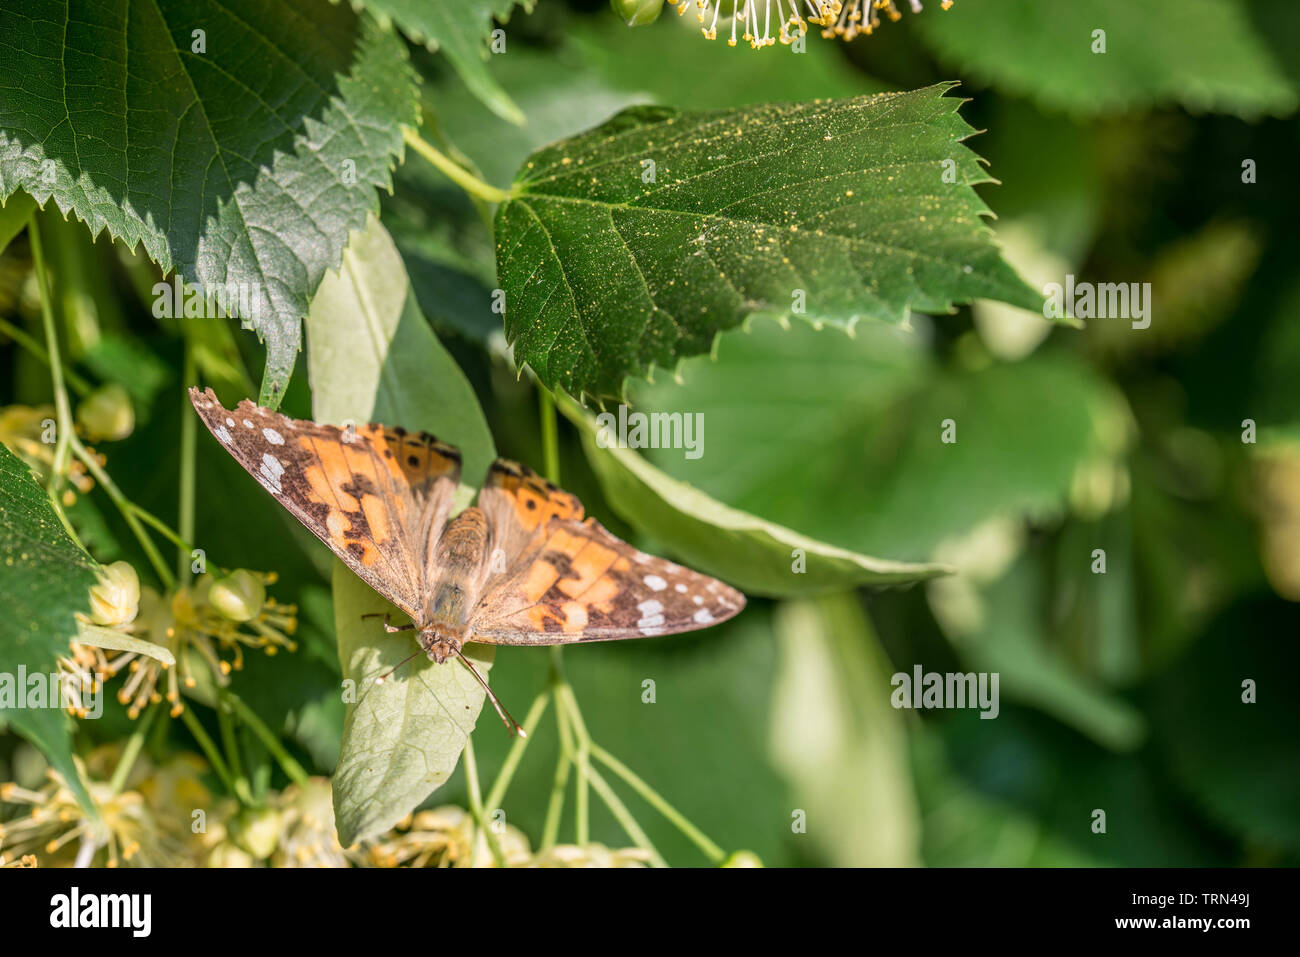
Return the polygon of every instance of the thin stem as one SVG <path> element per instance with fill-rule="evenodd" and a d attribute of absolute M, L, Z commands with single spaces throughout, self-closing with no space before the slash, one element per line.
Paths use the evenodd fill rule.
<path fill-rule="evenodd" d="M 725 851 L 707 837 L 649 785 L 619 760 L 593 741 L 591 748 L 592 756 L 604 764 L 633 788 L 640 796 L 678 829 L 715 863 L 721 863 L 726 857 Z"/>
<path fill-rule="evenodd" d="M 541 437 L 543 449 L 544 476 L 556 485 L 560 484 L 560 465 L 559 460 L 557 420 L 555 402 L 551 393 L 539 383 L 538 387 Z"/>
<path fill-rule="evenodd" d="M 151 526 L 170 541 L 188 553 L 194 550 L 191 542 L 182 538 L 164 522 L 134 502 L 128 503 L 133 513 L 146 524 Z"/>
<path fill-rule="evenodd" d="M 121 792 L 144 744 L 151 726 L 161 708 L 161 702 L 150 706 L 137 723 L 125 746 L 109 783 L 111 793 L 115 795 Z"/>
<path fill-rule="evenodd" d="M 28 351 L 31 355 L 48 367 L 50 362 L 49 355 L 45 348 L 33 337 L 25 331 L 0 317 L 0 330 L 17 344 Z M 91 392 L 93 388 L 89 382 L 64 364 L 63 373 L 66 383 L 77 396 L 83 398 Z"/>
<path fill-rule="evenodd" d="M 63 480 L 68 463 L 69 447 L 73 434 L 73 419 L 63 377 L 63 368 L 47 276 L 38 220 L 34 213 L 28 224 L 30 245 L 38 290 L 57 419 L 56 446 L 47 489 L 62 514 L 57 501 L 59 487 Z"/>
<path fill-rule="evenodd" d="M 186 390 L 193 384 L 196 378 L 194 348 L 188 336 L 183 338 L 182 408 L 179 451 L 178 535 L 182 540 L 194 541 L 195 511 L 196 431 L 197 418 L 190 404 Z M 190 556 L 188 551 L 177 551 L 177 579 L 186 583 L 190 577 Z"/>
<path fill-rule="evenodd" d="M 278 739 L 265 724 L 242 700 L 235 692 L 226 690 L 227 699 L 239 720 L 252 731 L 276 759 L 289 778 L 301 787 L 306 786 L 311 778 L 302 767 L 287 751 Z"/>
<path fill-rule="evenodd" d="M 549 701 L 549 693 L 543 690 L 534 700 L 525 719 L 523 726 L 526 736 L 519 736 L 515 738 L 497 775 L 486 799 L 485 806 L 490 813 L 500 807 L 508 787 L 519 764 L 525 749 L 532 739 L 537 725 L 540 721 Z"/>
<path fill-rule="evenodd" d="M 160 580 L 169 591 L 174 585 L 174 578 L 147 532 L 141 525 L 134 506 L 121 491 L 95 458 L 74 436 L 71 440 L 72 451 L 110 497 L 137 538 Z"/>
<path fill-rule="evenodd" d="M 479 830 L 483 833 L 497 867 L 505 867 L 505 858 L 500 846 L 485 817 L 475 753 L 472 738 L 467 738 L 464 753 L 464 761 L 470 809 Z M 474 866 L 474 859 L 477 849 L 477 836 L 471 839 L 470 866 Z"/>
<path fill-rule="evenodd" d="M 588 768 L 587 772 L 593 788 L 602 799 L 623 828 L 636 845 L 649 853 L 652 865 L 656 867 L 667 867 L 667 864 L 633 816 L 603 777 L 593 768 Z"/>
<path fill-rule="evenodd" d="M 455 162 L 422 137 L 417 130 L 407 127 L 403 131 L 404 140 L 413 149 L 469 194 L 490 203 L 500 203 L 510 198 L 512 194 L 486 183 Z"/>
<path fill-rule="evenodd" d="M 580 847 L 589 844 L 589 784 L 591 779 L 590 752 L 590 739 L 578 709 L 571 687 L 566 682 L 557 689 L 557 709 L 562 706 L 566 714 L 566 721 L 574 740 L 574 752 L 572 760 L 578 771 L 575 808 L 575 841 Z"/>
<path fill-rule="evenodd" d="M 219 687 L 217 691 L 217 717 L 224 750 L 237 795 L 243 803 L 250 805 L 256 804 L 248 778 L 244 771 L 239 747 L 235 736 L 230 707 L 227 703 L 227 692 Z"/>
<path fill-rule="evenodd" d="M 547 850 L 556 844 L 569 775 L 573 764 L 566 715 L 558 696 L 558 686 L 553 686 L 553 693 L 556 698 L 556 714 L 560 753 L 555 772 L 544 825 L 540 850 Z"/>
<path fill-rule="evenodd" d="M 235 787 L 229 771 L 215 744 L 200 723 L 191 708 L 185 708 L 181 711 L 180 716 L 203 751 L 213 769 L 221 779 L 228 793 L 243 801 Z"/>

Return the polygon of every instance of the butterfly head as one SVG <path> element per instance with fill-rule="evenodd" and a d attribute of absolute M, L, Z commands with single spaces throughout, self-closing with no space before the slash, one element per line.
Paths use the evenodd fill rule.
<path fill-rule="evenodd" d="M 464 643 L 466 631 L 463 627 L 459 629 L 439 623 L 422 627 L 418 634 L 419 645 L 429 658 L 439 664 L 444 663 L 448 658 L 456 655 Z"/>

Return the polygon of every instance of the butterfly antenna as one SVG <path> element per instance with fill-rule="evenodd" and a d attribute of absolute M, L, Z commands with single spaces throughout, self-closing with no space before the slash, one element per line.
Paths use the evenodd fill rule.
<path fill-rule="evenodd" d="M 418 655 L 422 653 L 422 650 L 418 650 L 404 659 L 383 675 L 375 679 L 375 684 L 381 685 L 399 669 Z"/>
<path fill-rule="evenodd" d="M 522 738 L 527 737 L 527 733 L 506 710 L 481 674 L 458 647 L 455 652 L 462 662 L 475 677 L 484 689 L 488 698 L 512 735 L 517 734 Z"/>

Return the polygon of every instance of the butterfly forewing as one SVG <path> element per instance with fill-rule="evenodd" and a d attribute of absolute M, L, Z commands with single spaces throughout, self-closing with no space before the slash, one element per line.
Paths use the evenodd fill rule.
<path fill-rule="evenodd" d="M 459 455 L 427 436 L 413 436 L 376 425 L 348 429 L 290 418 L 243 400 L 233 411 L 223 408 L 212 391 L 190 390 L 191 402 L 210 431 L 235 459 L 266 489 L 371 587 L 410 615 L 417 615 L 423 601 L 422 558 L 429 530 L 445 521 L 459 474 Z"/>

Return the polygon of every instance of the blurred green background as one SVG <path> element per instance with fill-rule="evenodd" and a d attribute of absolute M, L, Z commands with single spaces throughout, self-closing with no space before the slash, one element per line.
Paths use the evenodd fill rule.
<path fill-rule="evenodd" d="M 960 78 L 964 119 L 985 133 L 968 141 L 1002 183 L 981 188 L 1007 257 L 1035 287 L 1073 274 L 1083 281 L 1152 283 L 1152 327 L 1101 318 L 1076 331 L 1001 304 L 979 303 L 949 316 L 914 316 L 904 330 L 859 326 L 855 334 L 761 321 L 721 336 L 716 353 L 630 389 L 635 407 L 705 413 L 706 455 L 692 462 L 673 449 L 646 452 L 654 465 L 727 503 L 838 546 L 892 559 L 949 561 L 960 573 L 924 585 L 777 602 L 757 598 L 738 619 L 705 633 L 567 650 L 565 664 L 591 732 L 725 849 L 752 849 L 769 865 L 1271 865 L 1300 863 L 1300 604 L 1300 258 L 1294 166 L 1299 151 L 1300 11 L 1295 3 L 1222 0 L 1034 4 L 1029 0 L 960 0 L 947 14 L 931 8 L 848 44 L 809 36 L 806 50 L 732 48 L 700 38 L 692 12 L 629 30 L 600 2 L 542 2 L 509 22 L 510 50 L 490 67 L 528 118 L 520 128 L 487 114 L 440 58 L 417 49 L 427 111 L 489 182 L 505 185 L 529 151 L 642 101 L 702 109 L 903 89 Z M 342 722 L 326 555 L 204 435 L 199 446 L 199 541 L 225 565 L 277 570 L 276 596 L 301 605 L 303 647 L 291 659 L 251 657 L 235 687 L 314 771 L 332 771 Z M 423 309 L 474 385 L 501 454 L 541 466 L 535 390 L 503 362 L 490 233 L 465 195 L 425 164 L 407 160 L 381 217 L 402 253 Z M 65 304 L 88 344 L 71 348 L 79 368 L 132 390 L 139 424 L 130 439 L 104 447 L 114 476 L 132 499 L 169 515 L 175 496 L 180 346 L 151 317 L 138 288 L 148 267 L 50 216 L 52 269 L 73 278 Z M 1001 677 L 1001 715 L 893 710 L 889 677 L 919 664 L 927 671 L 996 671 Z M 550 719 L 527 752 L 506 804 L 510 823 L 538 838 L 557 748 Z M 562 420 L 562 482 L 614 531 L 653 551 L 606 504 L 575 432 Z M 492 686 L 518 713 L 546 683 L 545 652 L 500 649 Z M 24 241 L 0 255 L 0 316 L 39 330 Z M 139 558 L 114 513 L 94 496 L 82 496 L 73 513 L 97 559 Z M 46 371 L 0 335 L 0 405 L 48 401 Z M 697 850 L 633 795 L 627 802 L 670 863 L 705 863 Z M 510 740 L 489 716 L 475 737 L 481 768 L 498 767 Z M 104 720 L 80 725 L 82 744 L 121 739 L 129 723 L 113 704 Z M 628 844 L 616 821 L 594 803 L 593 839 Z M 311 404 L 301 362 L 283 411 L 307 416 Z M 429 803 L 467 802 L 460 772 Z M 944 418 L 958 419 L 959 443 L 945 452 L 936 439 Z M 261 369 L 254 338 L 235 336 L 246 368 Z M 1094 28 L 1107 30 L 1105 54 L 1090 52 Z M 1244 680 L 1258 683 L 1258 703 L 1242 703 Z M 1106 811 L 1106 833 L 1093 833 L 1093 810 Z M 795 810 L 806 811 L 806 834 L 791 830 Z M 656 703 L 642 703 L 644 680 L 655 681 Z M 1094 549 L 1105 550 L 1106 573 L 1094 574 Z M 11 759 L 16 739 L 4 736 L 0 761 Z"/>

